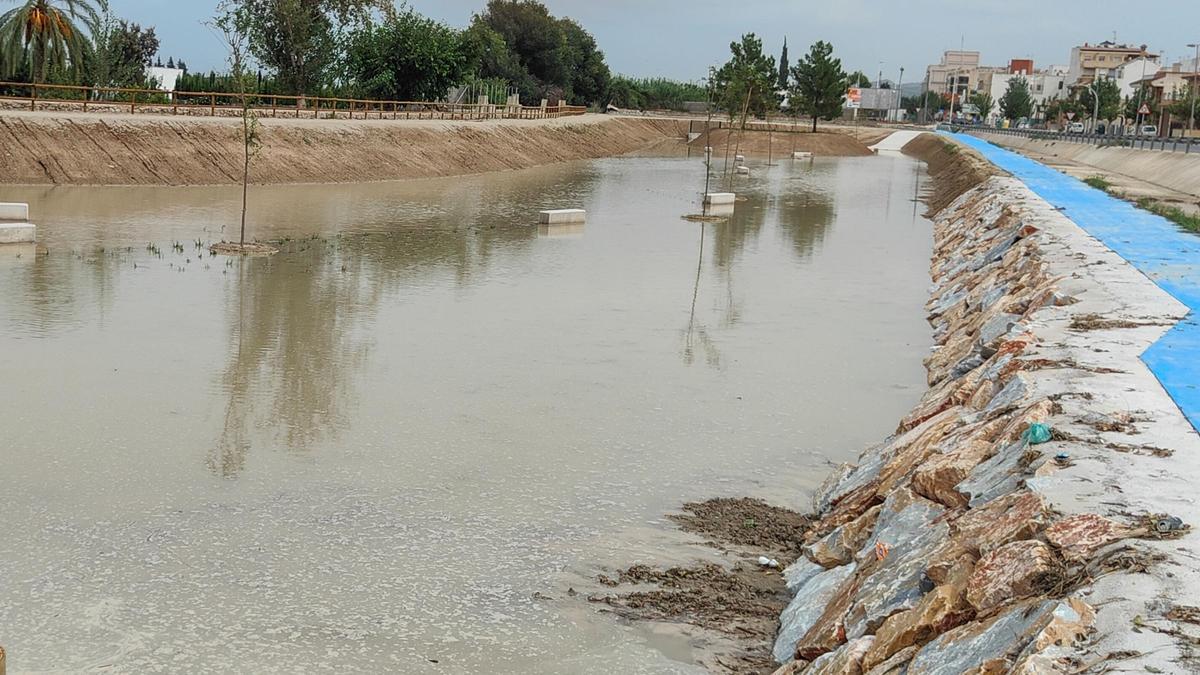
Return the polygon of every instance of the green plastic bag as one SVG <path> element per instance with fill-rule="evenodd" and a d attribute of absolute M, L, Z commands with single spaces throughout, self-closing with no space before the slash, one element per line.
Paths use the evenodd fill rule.
<path fill-rule="evenodd" d="M 1023 433 L 1022 438 L 1030 444 L 1035 445 L 1045 443 L 1052 439 L 1051 429 L 1048 425 L 1041 423 L 1034 423 Z"/>

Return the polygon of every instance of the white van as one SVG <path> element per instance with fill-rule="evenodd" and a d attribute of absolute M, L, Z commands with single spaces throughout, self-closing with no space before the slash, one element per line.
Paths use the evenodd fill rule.
<path fill-rule="evenodd" d="M 1071 122 L 1066 129 L 1066 133 L 1081 134 L 1085 132 L 1085 125 L 1081 122 Z"/>

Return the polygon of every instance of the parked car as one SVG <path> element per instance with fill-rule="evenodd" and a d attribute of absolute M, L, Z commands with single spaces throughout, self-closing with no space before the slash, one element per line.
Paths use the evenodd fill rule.
<path fill-rule="evenodd" d="M 1081 122 L 1071 122 L 1066 129 L 1067 133 L 1074 133 L 1081 134 L 1085 132 L 1085 125 Z"/>
<path fill-rule="evenodd" d="M 1158 134 L 1158 130 L 1156 125 L 1143 124 L 1139 129 L 1138 134 L 1140 136 L 1145 136 L 1156 137 Z"/>

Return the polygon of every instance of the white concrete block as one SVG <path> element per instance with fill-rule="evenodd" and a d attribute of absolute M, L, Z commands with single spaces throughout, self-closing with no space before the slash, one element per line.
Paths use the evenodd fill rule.
<path fill-rule="evenodd" d="M 710 216 L 732 216 L 735 212 L 735 204 L 729 203 L 731 204 L 705 204 L 703 211 L 703 215 Z"/>
<path fill-rule="evenodd" d="M 586 221 L 586 211 L 582 209 L 558 209 L 556 210 L 545 210 L 540 212 L 540 223 L 545 224 L 580 223 Z"/>
<path fill-rule="evenodd" d="M 565 224 L 542 224 L 538 226 L 538 236 L 542 238 L 569 239 L 575 239 L 583 237 L 585 230 L 585 223 L 567 223 Z"/>
<path fill-rule="evenodd" d="M 735 162 L 742 163 L 740 162 L 745 162 L 746 159 L 744 155 L 740 154 L 736 154 L 738 155 L 735 155 Z"/>
<path fill-rule="evenodd" d="M 793 152 L 793 159 L 803 159 L 810 158 L 813 156 L 811 152 L 799 151 L 795 151 L 797 152 Z"/>
<path fill-rule="evenodd" d="M 745 166 L 738 166 L 734 169 L 737 175 L 743 175 L 750 176 L 750 171 L 749 167 Z"/>
<path fill-rule="evenodd" d="M 29 223 L 0 223 L 0 244 L 8 244 L 31 243 L 36 241 L 36 226 Z"/>
<path fill-rule="evenodd" d="M 736 193 L 709 193 L 705 195 L 704 203 L 709 205 L 732 204 L 736 202 Z"/>
<path fill-rule="evenodd" d="M 0 202 L 0 221 L 13 221 L 26 222 L 29 218 L 29 212 L 28 205 L 24 203 L 6 203 Z"/>

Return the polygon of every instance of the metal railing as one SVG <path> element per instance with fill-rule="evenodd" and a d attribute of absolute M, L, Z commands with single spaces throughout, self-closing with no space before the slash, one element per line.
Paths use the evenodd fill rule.
<path fill-rule="evenodd" d="M 245 97 L 251 109 L 260 114 L 269 112 L 271 117 L 326 119 L 426 119 L 453 120 L 524 119 L 547 119 L 585 114 L 586 107 L 564 105 L 539 107 L 487 104 L 471 104 L 418 101 L 394 101 L 348 98 L 247 93 Z M 29 109 L 78 110 L 93 112 L 145 113 L 218 117 L 241 115 L 243 95 L 236 93 L 197 92 L 88 86 L 36 84 L 0 81 L 0 89 L 9 91 L 0 95 L 0 100 L 27 104 Z"/>
<path fill-rule="evenodd" d="M 937 128 L 962 133 L 1004 135 L 1034 139 L 1085 144 L 1100 147 L 1121 147 L 1151 151 L 1176 152 L 1185 154 L 1200 153 L 1200 138 L 1166 138 L 1146 136 L 1130 136 L 1086 133 L 1076 133 L 1031 129 L 1003 129 L 985 126 L 967 125 L 950 125 L 942 124 Z"/>

